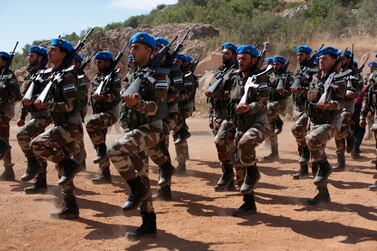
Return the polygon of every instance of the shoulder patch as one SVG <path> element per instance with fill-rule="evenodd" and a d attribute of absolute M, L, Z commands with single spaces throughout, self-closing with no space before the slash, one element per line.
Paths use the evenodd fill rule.
<path fill-rule="evenodd" d="M 64 85 L 63 90 L 64 93 L 67 93 L 75 91 L 76 89 L 75 85 L 73 83 L 69 83 L 69 84 Z"/>
<path fill-rule="evenodd" d="M 165 80 L 157 80 L 155 83 L 155 88 L 160 89 L 168 89 L 168 82 Z"/>

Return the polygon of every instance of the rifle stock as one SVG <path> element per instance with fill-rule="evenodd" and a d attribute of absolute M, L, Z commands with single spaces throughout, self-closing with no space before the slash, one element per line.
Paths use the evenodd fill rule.
<path fill-rule="evenodd" d="M 234 64 L 226 71 L 221 73 L 220 75 L 212 85 L 210 85 L 205 93 L 206 96 L 209 97 L 213 97 L 220 87 L 221 83 L 222 85 L 223 80 L 229 78 L 231 73 L 232 73 L 235 68 L 235 64 Z"/>

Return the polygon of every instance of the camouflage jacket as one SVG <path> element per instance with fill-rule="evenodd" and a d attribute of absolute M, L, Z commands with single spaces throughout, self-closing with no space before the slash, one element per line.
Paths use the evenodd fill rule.
<path fill-rule="evenodd" d="M 377 111 L 377 71 L 373 71 L 375 72 L 370 73 L 367 79 L 367 87 L 366 94 L 363 99 L 362 108 L 360 116 L 360 119 L 366 119 L 368 115 L 368 112 L 372 112 L 376 113 Z"/>
<path fill-rule="evenodd" d="M 14 117 L 15 103 L 20 100 L 21 100 L 21 94 L 19 85 L 17 80 L 13 72 L 9 70 L 9 71 L 4 74 L 0 76 L 0 115 L 3 115 L 9 118 L 13 118 Z"/>
<path fill-rule="evenodd" d="M 314 74 L 318 71 L 318 69 L 312 65 L 308 63 L 304 63 L 306 64 L 298 64 L 297 68 L 293 75 L 293 81 L 291 86 L 292 88 L 292 85 L 296 85 L 300 86 L 300 91 L 296 93 L 293 93 L 292 98 L 293 98 L 293 102 L 296 106 L 301 107 L 305 106 L 307 101 L 307 92 L 308 90 Z"/>
<path fill-rule="evenodd" d="M 291 78 L 291 73 L 287 71 L 287 72 L 282 73 L 272 72 L 269 76 L 269 84 L 270 82 L 269 89 L 269 101 L 278 101 L 286 99 L 290 96 L 291 92 L 290 91 L 290 87 L 293 81 L 292 76 Z M 282 89 L 282 94 L 277 91 L 278 87 Z"/>

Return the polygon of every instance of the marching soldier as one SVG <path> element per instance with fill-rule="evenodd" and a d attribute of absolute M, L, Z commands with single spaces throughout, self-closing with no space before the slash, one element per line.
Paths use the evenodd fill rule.
<path fill-rule="evenodd" d="M 82 125 L 80 97 L 77 75 L 73 65 L 71 66 L 73 54 L 75 50 L 70 42 L 64 39 L 52 39 L 48 51 L 48 56 L 49 62 L 53 67 L 52 73 L 49 79 L 52 84 L 49 90 L 46 102 L 40 96 L 34 103 L 38 109 L 48 109 L 54 125 L 54 127 L 34 138 L 31 142 L 31 147 L 35 155 L 57 164 L 59 175 L 59 179 L 58 183 L 62 188 L 64 204 L 64 208 L 58 212 L 51 214 L 51 217 L 65 219 L 77 219 L 79 216 L 79 210 L 74 193 L 73 179 L 75 174 L 79 171 L 80 165 L 71 158 L 75 151 L 78 147 L 77 143 L 82 137 L 83 130 Z"/>
<path fill-rule="evenodd" d="M 224 78 L 225 73 L 233 70 L 237 64 L 237 46 L 230 43 L 224 43 L 222 46 L 222 65 L 217 70 L 214 75 L 214 77 L 210 84 L 210 86 L 221 80 L 221 83 L 217 91 L 208 98 L 209 120 L 209 126 L 212 130 L 213 134 L 216 138 L 221 124 L 225 120 L 229 121 L 228 105 L 229 101 L 229 93 L 230 85 L 228 79 Z M 224 149 L 230 146 L 226 144 L 216 144 L 219 161 L 221 162 L 222 174 L 215 188 L 216 191 L 229 190 L 233 190 L 234 188 L 233 156 L 231 157 L 227 155 L 225 156 L 221 154 L 224 152 L 229 152 Z"/>
<path fill-rule="evenodd" d="M 287 107 L 288 103 L 288 98 L 291 93 L 288 88 L 290 87 L 292 80 L 291 76 L 287 69 L 287 61 L 284 57 L 280 56 L 275 56 L 272 58 L 273 64 L 273 72 L 269 75 L 270 81 L 269 79 L 270 85 L 269 87 L 270 95 L 269 101 L 267 107 L 267 114 L 270 125 L 271 130 L 271 134 L 269 135 L 271 146 L 271 154 L 263 158 L 264 162 L 273 162 L 279 160 L 278 143 L 278 134 L 282 133 L 283 122 L 279 114 L 284 113 Z"/>
<path fill-rule="evenodd" d="M 168 78 L 166 74 L 157 72 L 153 72 L 150 77 L 144 78 L 142 74 L 128 79 L 132 84 L 126 85 L 127 90 L 122 91 L 123 99 L 125 106 L 121 118 L 125 126 L 127 126 L 125 134 L 111 144 L 108 150 L 108 156 L 118 171 L 122 178 L 124 178 L 130 187 L 131 191 L 127 201 L 122 208 L 125 212 L 137 209 L 140 205 L 140 211 L 142 218 L 142 225 L 134 232 L 128 232 L 128 238 L 138 238 L 145 235 L 155 235 L 157 231 L 156 224 L 156 215 L 154 211 L 150 189 L 150 183 L 148 177 L 148 166 L 145 164 L 146 152 L 158 144 L 163 136 L 163 120 L 167 114 L 166 100 L 168 87 Z M 130 38 L 131 52 L 134 58 L 137 68 L 137 72 L 149 71 L 148 65 L 151 60 L 152 55 L 156 45 L 155 39 L 147 33 L 140 32 L 135 34 Z M 141 81 L 134 81 L 137 79 Z"/>
<path fill-rule="evenodd" d="M 326 47 L 317 52 L 319 59 L 319 73 L 313 78 L 308 91 L 308 101 L 307 112 L 310 122 L 310 130 L 305 138 L 310 151 L 313 164 L 318 167 L 314 180 L 314 183 L 319 191 L 317 195 L 312 199 L 307 200 L 309 205 L 316 205 L 321 202 L 330 203 L 330 195 L 327 186 L 328 177 L 331 172 L 331 166 L 328 161 L 325 149 L 327 142 L 340 130 L 341 122 L 341 114 L 344 104 L 346 89 L 345 77 L 344 74 L 339 74 L 337 69 L 338 65 L 338 50 L 332 47 Z"/>
<path fill-rule="evenodd" d="M 92 182 L 96 184 L 107 183 L 111 183 L 110 163 L 106 153 L 107 149 L 106 144 L 106 136 L 108 128 L 115 124 L 118 119 L 120 96 L 121 82 L 118 74 L 112 70 L 113 57 L 111 52 L 107 51 L 100 51 L 95 56 L 95 60 L 98 71 L 92 84 L 92 89 L 91 102 L 93 110 L 93 115 L 86 124 L 86 128 L 89 136 L 97 152 L 97 157 L 92 161 L 99 164 L 102 173 L 96 178 L 92 178 Z M 106 83 L 106 84 L 100 93 L 96 91 L 100 86 L 102 82 Z"/>
<path fill-rule="evenodd" d="M 51 119 L 48 110 L 38 110 L 33 104 L 33 102 L 43 90 L 46 85 L 46 80 L 50 74 L 52 69 L 45 69 L 47 62 L 47 50 L 41 46 L 33 46 L 29 48 L 28 63 L 29 61 L 27 68 L 28 74 L 25 78 L 25 82 L 22 87 L 23 95 L 21 114 L 20 118 L 17 122 L 17 126 L 22 127 L 17 134 L 17 139 L 20 147 L 24 153 L 27 160 L 27 167 L 25 173 L 21 178 L 22 181 L 29 181 L 36 177 L 36 182 L 31 186 L 24 189 L 25 193 L 29 194 L 42 193 L 47 190 L 46 170 L 47 166 L 46 160 L 37 157 L 33 152 L 30 146 L 31 140 L 45 131 L 45 130 L 51 123 Z M 31 118 L 25 126 L 25 119 L 30 112 Z M 34 170 L 40 170 L 42 171 L 39 173 L 33 173 Z M 35 166 L 42 166 L 40 168 Z M 25 95 L 29 92 L 27 96 Z"/>
<path fill-rule="evenodd" d="M 309 120 L 306 112 L 307 94 L 308 89 L 313 77 L 313 74 L 318 71 L 315 66 L 311 61 L 311 57 L 312 49 L 307 45 L 301 45 L 296 47 L 296 56 L 298 63 L 297 69 L 294 74 L 294 81 L 291 87 L 291 90 L 293 94 L 293 117 L 294 123 L 291 129 L 292 133 L 296 140 L 298 147 L 299 159 L 299 163 L 300 167 L 298 172 L 293 175 L 293 179 L 299 179 L 304 178 L 308 176 L 308 166 L 310 159 L 310 151 L 306 143 L 305 137 L 307 133 L 308 124 Z M 315 172 L 313 170 L 313 176 L 315 176 Z"/>
<path fill-rule="evenodd" d="M 228 156 L 228 163 L 232 161 L 233 155 L 230 145 L 235 144 L 236 148 L 235 159 L 234 163 L 238 185 L 243 196 L 244 203 L 237 209 L 233 211 L 232 216 L 244 216 L 256 213 L 256 208 L 254 194 L 254 189 L 257 182 L 260 178 L 260 173 L 258 169 L 255 149 L 264 139 L 269 130 L 269 125 L 267 117 L 267 104 L 269 96 L 268 83 L 268 78 L 264 73 L 264 78 L 257 78 L 245 89 L 246 83 L 250 77 L 258 73 L 257 64 L 259 53 L 257 49 L 253 46 L 247 45 L 240 45 L 237 50 L 239 71 L 226 82 L 230 82 L 231 86 L 229 95 L 230 99 L 229 104 L 229 116 L 230 120 L 223 120 L 215 139 L 216 145 L 222 156 Z M 236 139 L 233 144 L 232 139 Z"/>
<path fill-rule="evenodd" d="M 10 63 L 11 59 L 11 55 L 6 52 L 0 52 L 0 116 L 0 139 L 2 142 L 3 147 L 3 151 L 2 158 L 4 162 L 5 171 L 1 174 L 0 179 L 1 180 L 11 181 L 15 180 L 15 176 L 12 163 L 10 147 L 9 143 L 10 123 L 11 119 L 14 117 L 15 111 L 15 103 L 21 99 L 21 95 L 19 86 L 16 78 L 13 72 L 9 68 Z"/>

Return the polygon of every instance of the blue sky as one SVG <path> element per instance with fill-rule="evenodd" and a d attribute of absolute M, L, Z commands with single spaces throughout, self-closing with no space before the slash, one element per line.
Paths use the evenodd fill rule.
<path fill-rule="evenodd" d="M 134 15 L 145 14 L 161 3 L 168 4 L 176 3 L 178 0 L 64 0 L 60 1 L 48 0 L 1 0 L 2 20 L 0 27 L 0 51 L 11 51 L 16 41 L 20 41 L 18 52 L 26 44 L 35 40 L 46 39 L 50 39 L 56 37 L 60 34 L 68 34 L 74 32 L 79 32 L 89 27 L 100 26 L 104 26 L 109 23 L 123 21 L 129 17 Z"/>

